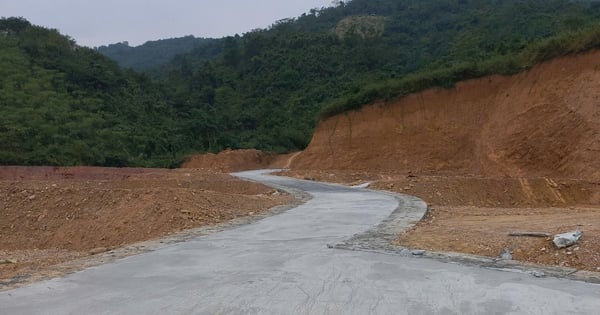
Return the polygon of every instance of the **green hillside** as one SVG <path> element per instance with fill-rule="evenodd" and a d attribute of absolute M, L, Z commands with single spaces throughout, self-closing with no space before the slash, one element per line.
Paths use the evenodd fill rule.
<path fill-rule="evenodd" d="M 52 165 L 75 165 L 79 164 L 113 166 L 136 165 L 169 165 L 175 162 L 169 131 L 169 118 L 174 114 L 154 85 L 143 77 L 118 67 L 116 63 L 87 48 L 78 47 L 73 40 L 60 34 L 56 31 L 34 26 L 25 20 L 16 18 L 0 19 L 0 164 Z"/>
<path fill-rule="evenodd" d="M 116 61 L 120 66 L 140 71 L 146 71 L 166 64 L 172 60 L 175 56 L 189 52 L 195 49 L 201 49 L 212 58 L 219 55 L 221 46 L 216 39 L 196 38 L 192 35 L 179 38 L 173 38 L 153 41 L 149 41 L 141 45 L 133 47 L 127 42 L 112 44 L 95 48 L 98 52 Z"/>
<path fill-rule="evenodd" d="M 508 73 L 523 70 L 522 66 L 511 59 L 538 42 L 568 32 L 579 32 L 599 23 L 600 2 L 556 0 L 354 0 L 335 7 L 312 11 L 297 18 L 277 22 L 268 29 L 224 39 L 222 56 L 207 63 L 200 50 L 178 57 L 164 71 L 171 98 L 191 115 L 200 111 L 211 117 L 222 129 L 203 136 L 210 139 L 216 133 L 222 138 L 214 140 L 218 147 L 250 147 L 272 150 L 301 149 L 310 140 L 319 112 L 324 118 L 381 98 L 388 98 L 436 85 L 450 86 L 458 80 L 496 72 Z"/>
<path fill-rule="evenodd" d="M 0 164 L 61 165 L 174 166 L 188 153 L 218 151 L 228 148 L 253 148 L 281 152 L 302 149 L 308 144 L 318 119 L 356 108 L 378 99 L 388 99 L 433 86 L 451 87 L 456 81 L 495 73 L 514 73 L 552 57 L 600 46 L 600 2 L 556 0 L 353 0 L 334 7 L 314 10 L 297 18 L 278 21 L 269 28 L 216 40 L 209 40 L 184 54 L 176 54 L 177 41 L 163 41 L 161 56 L 150 58 L 145 64 L 161 64 L 166 56 L 176 56 L 167 63 L 149 70 L 154 80 L 122 67 L 94 50 L 77 46 L 73 40 L 55 31 L 31 25 L 25 20 L 16 18 L 0 19 Z"/>

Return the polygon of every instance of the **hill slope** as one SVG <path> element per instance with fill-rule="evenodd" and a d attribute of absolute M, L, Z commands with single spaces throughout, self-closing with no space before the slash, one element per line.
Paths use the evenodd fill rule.
<path fill-rule="evenodd" d="M 379 171 L 391 170 L 427 174 L 470 174 L 492 176 L 536 177 L 545 176 L 599 180 L 600 176 L 600 161 L 597 157 L 600 147 L 600 109 L 597 105 L 600 93 L 596 87 L 600 82 L 600 50 L 561 58 L 541 64 L 524 73 L 511 76 L 493 76 L 459 83 L 455 88 L 448 89 L 434 88 L 386 103 L 381 102 L 352 112 L 331 117 L 320 124 L 308 148 L 293 161 L 292 169 L 345 169 Z"/>
<path fill-rule="evenodd" d="M 314 10 L 297 18 L 277 22 L 271 28 L 224 39 L 222 56 L 207 62 L 201 49 L 179 57 L 165 68 L 164 80 L 169 88 L 170 96 L 184 111 L 206 113 L 219 127 L 200 136 L 210 140 L 211 149 L 236 148 L 252 148 L 281 151 L 304 148 L 315 127 L 317 114 L 327 107 L 329 114 L 360 106 L 375 99 L 403 94 L 402 90 L 388 89 L 382 93 L 371 86 L 417 74 L 426 77 L 430 81 L 416 85 L 416 90 L 436 85 L 451 86 L 457 81 L 490 73 L 510 73 L 524 70 L 512 64 L 511 58 L 533 43 L 569 31 L 577 31 L 600 21 L 600 10 L 596 2 L 557 0 L 500 1 L 490 0 L 419 0 L 355 0 L 336 7 Z M 482 71 L 470 71 L 493 60 L 502 60 L 501 66 L 489 67 Z M 457 69 L 451 76 L 441 77 L 439 73 L 448 69 Z M 215 139 L 215 131 L 221 136 Z"/>
<path fill-rule="evenodd" d="M 20 19 L 2 19 L 0 38 L 1 88 L 0 95 L 0 163 L 9 164 L 174 166 L 187 153 L 249 148 L 280 152 L 304 149 L 308 144 L 321 112 L 323 117 L 359 107 L 377 99 L 388 99 L 433 86 L 451 87 L 457 81 L 495 73 L 515 73 L 547 58 L 597 47 L 600 42 L 600 4 L 591 1 L 491 0 L 354 0 L 335 7 L 314 10 L 297 18 L 277 22 L 268 29 L 252 31 L 242 36 L 227 37 L 174 58 L 170 63 L 151 72 L 160 82 L 152 82 L 146 77 L 118 67 L 116 63 L 90 49 L 79 47 L 70 39 L 55 31 L 33 26 Z M 532 52 L 532 57 L 523 63 L 518 59 Z"/>
<path fill-rule="evenodd" d="M 212 56 L 217 56 L 220 52 L 220 45 L 216 42 L 220 41 L 215 39 L 196 38 L 190 35 L 186 37 L 149 41 L 139 46 L 132 47 L 126 42 L 107 45 L 96 48 L 98 52 L 116 61 L 120 66 L 140 71 L 146 71 L 166 64 L 172 60 L 175 56 L 189 52 L 195 49 L 201 49 L 207 52 Z"/>
<path fill-rule="evenodd" d="M 174 163 L 173 140 L 170 130 L 172 125 L 169 120 L 173 112 L 151 81 L 134 73 L 121 70 L 114 62 L 89 49 L 77 46 L 73 40 L 55 31 L 31 25 L 28 21 L 17 18 L 0 19 L 0 164 L 67 165 L 79 164 L 113 166 L 136 165 L 168 165 Z"/>

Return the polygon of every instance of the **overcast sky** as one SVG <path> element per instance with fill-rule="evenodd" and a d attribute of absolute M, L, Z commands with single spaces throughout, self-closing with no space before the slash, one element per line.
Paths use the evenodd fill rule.
<path fill-rule="evenodd" d="M 149 40 L 192 35 L 199 37 L 220 37 L 228 35 L 241 34 L 253 29 L 267 27 L 277 20 L 290 17 L 296 17 L 313 8 L 321 8 L 330 4 L 332 0 L 0 0 L 0 16 L 22 16 L 34 24 L 57 29 L 62 33 L 71 36 L 81 45 L 93 47 L 117 42 L 128 41 L 132 46 L 141 44 Z"/>

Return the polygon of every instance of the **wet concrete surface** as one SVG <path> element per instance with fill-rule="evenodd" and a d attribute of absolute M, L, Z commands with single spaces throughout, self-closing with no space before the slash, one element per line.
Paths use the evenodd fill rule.
<path fill-rule="evenodd" d="M 554 278 L 536 278 L 524 273 L 508 272 L 441 262 L 436 260 L 362 251 L 341 250 L 327 245 L 341 243 L 355 235 L 372 229 L 387 218 L 399 205 L 398 198 L 388 194 L 319 183 L 263 175 L 258 171 L 237 174 L 242 177 L 275 185 L 290 187 L 308 192 L 313 198 L 301 206 L 251 224 L 165 247 L 157 250 L 88 269 L 62 278 L 41 282 L 15 290 L 0 292 L 0 314 L 597 314 L 600 309 L 600 285 Z"/>

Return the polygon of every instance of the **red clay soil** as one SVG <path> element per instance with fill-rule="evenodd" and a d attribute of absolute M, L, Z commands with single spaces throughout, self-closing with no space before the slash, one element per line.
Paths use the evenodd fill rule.
<path fill-rule="evenodd" d="M 33 272 L 46 266 L 141 241 L 158 238 L 181 230 L 228 221 L 238 217 L 257 214 L 274 206 L 291 202 L 291 196 L 282 195 L 265 186 L 236 179 L 228 175 L 212 171 L 184 170 L 71 167 L 67 168 L 41 167 L 0 167 L 0 264 L 0 279 L 6 279 L 19 274 Z"/>
<path fill-rule="evenodd" d="M 320 123 L 309 146 L 292 164 L 292 169 L 317 170 L 338 169 L 400 171 L 422 174 L 471 174 L 491 176 L 571 178 L 600 180 L 600 105 L 600 51 L 560 58 L 541 64 L 526 72 L 512 76 L 495 76 L 463 82 L 450 89 L 432 89 L 386 103 L 377 103 L 358 110 L 330 118 Z"/>
<path fill-rule="evenodd" d="M 273 153 L 265 152 L 257 150 L 249 149 L 247 150 L 228 150 L 215 154 L 210 153 L 204 154 L 192 155 L 183 163 L 182 168 L 192 168 L 210 170 L 217 170 L 223 172 L 234 172 L 257 169 L 280 168 L 285 168 L 289 166 L 288 162 L 296 153 L 280 155 Z"/>
<path fill-rule="evenodd" d="M 421 197 L 433 207 L 428 218 L 396 241 L 401 245 L 444 251 L 457 251 L 496 257 L 507 247 L 516 259 L 545 264 L 555 264 L 596 271 L 600 268 L 600 123 L 600 50 L 587 53 L 559 58 L 539 65 L 523 73 L 511 76 L 494 76 L 462 82 L 451 89 L 431 89 L 389 102 L 372 104 L 361 109 L 330 118 L 320 123 L 308 148 L 293 160 L 289 174 L 297 177 L 353 184 L 372 181 L 372 188 L 401 192 Z M 554 233 L 580 229 L 585 233 L 579 246 L 564 250 L 555 249 L 550 240 L 507 236 L 510 231 L 536 231 Z"/>

